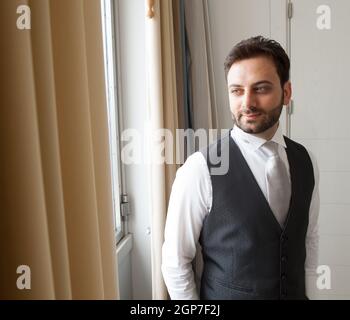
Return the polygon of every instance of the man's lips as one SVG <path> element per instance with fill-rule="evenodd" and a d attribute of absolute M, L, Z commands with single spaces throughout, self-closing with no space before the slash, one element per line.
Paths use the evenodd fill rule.
<path fill-rule="evenodd" d="M 249 119 L 254 119 L 261 115 L 261 113 L 251 113 L 249 114 L 243 114 L 243 116 Z"/>

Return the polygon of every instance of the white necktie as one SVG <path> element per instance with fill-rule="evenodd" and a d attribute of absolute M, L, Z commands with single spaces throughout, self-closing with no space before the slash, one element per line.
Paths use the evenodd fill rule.
<path fill-rule="evenodd" d="M 263 149 L 267 152 L 268 158 L 265 168 L 265 175 L 267 190 L 267 199 L 272 210 L 279 224 L 283 227 L 288 213 L 290 201 L 291 193 L 291 184 L 288 175 L 286 167 L 283 162 L 279 156 L 278 151 L 278 144 L 272 141 L 268 141 L 263 145 Z"/>

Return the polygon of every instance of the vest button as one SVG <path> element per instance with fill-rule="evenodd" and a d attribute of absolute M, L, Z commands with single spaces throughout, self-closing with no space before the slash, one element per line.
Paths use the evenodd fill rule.
<path fill-rule="evenodd" d="M 287 277 L 286 278 L 286 274 L 282 274 L 281 276 L 281 280 L 285 281 Z"/>
<path fill-rule="evenodd" d="M 281 257 L 282 262 L 286 262 L 287 260 L 287 255 L 286 257 L 285 255 Z"/>
<path fill-rule="evenodd" d="M 288 240 L 288 236 L 284 235 L 281 237 L 282 242 L 284 242 Z"/>

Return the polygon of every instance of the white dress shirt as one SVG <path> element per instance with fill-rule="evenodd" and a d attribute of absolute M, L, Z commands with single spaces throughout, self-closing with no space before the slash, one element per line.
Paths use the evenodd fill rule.
<path fill-rule="evenodd" d="M 205 158 L 199 151 L 189 156 L 181 168 L 177 171 L 175 180 L 173 184 L 170 198 L 165 229 L 165 239 L 162 249 L 162 273 L 171 299 L 178 299 L 193 300 L 199 298 L 199 286 L 202 269 L 201 248 L 198 242 L 204 219 L 210 211 L 212 203 L 212 188 L 210 175 Z M 306 260 L 305 265 L 307 294 L 310 299 L 316 287 L 316 271 L 318 260 L 318 226 L 319 198 L 318 185 L 319 177 L 317 165 L 313 156 L 309 152 L 314 168 L 315 184 L 309 212 L 309 223 L 306 238 Z M 258 184 L 267 199 L 267 188 L 265 180 L 265 173 L 266 155 L 260 147 L 267 141 L 255 135 L 246 133 L 234 125 L 231 135 L 241 151 Z M 279 144 L 278 152 L 287 169 L 290 180 L 289 165 L 285 150 L 286 146 L 280 126 L 271 140 Z"/>

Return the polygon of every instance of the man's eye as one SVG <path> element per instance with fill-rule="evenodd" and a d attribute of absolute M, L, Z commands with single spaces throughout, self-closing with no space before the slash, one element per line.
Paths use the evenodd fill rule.
<path fill-rule="evenodd" d="M 257 87 L 255 90 L 256 92 L 261 93 L 265 93 L 269 91 L 269 88 L 267 87 Z"/>
<path fill-rule="evenodd" d="M 232 89 L 231 88 L 230 93 L 235 95 L 239 95 L 243 92 L 242 91 L 241 89 Z"/>

